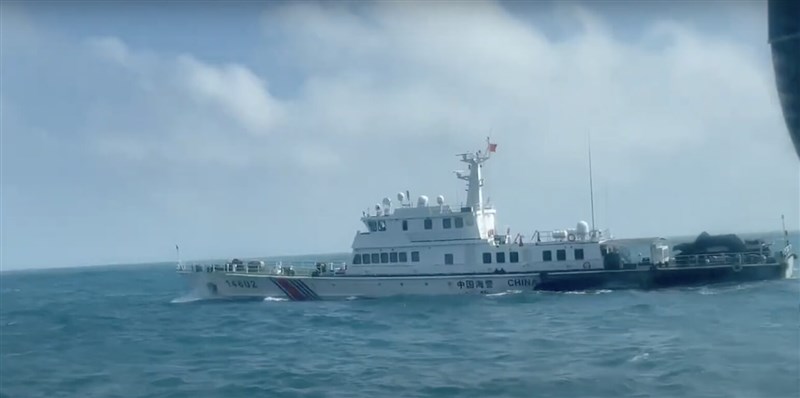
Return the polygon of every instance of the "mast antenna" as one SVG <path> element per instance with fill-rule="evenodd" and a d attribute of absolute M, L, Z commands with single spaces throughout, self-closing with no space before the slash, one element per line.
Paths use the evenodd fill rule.
<path fill-rule="evenodd" d="M 593 188 L 592 162 L 591 147 L 591 138 L 590 133 L 587 134 L 588 142 L 588 153 L 589 171 L 590 193 L 591 213 L 592 231 L 595 231 L 595 218 L 594 211 Z"/>
<path fill-rule="evenodd" d="M 784 214 L 781 214 L 782 227 L 784 235 L 785 243 L 787 246 L 789 243 L 788 232 L 786 229 L 785 223 Z"/>

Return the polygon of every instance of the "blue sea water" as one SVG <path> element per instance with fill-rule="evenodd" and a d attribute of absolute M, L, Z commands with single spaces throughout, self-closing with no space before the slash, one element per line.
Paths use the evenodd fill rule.
<path fill-rule="evenodd" d="M 800 394 L 800 285 L 797 279 L 650 291 L 606 291 L 512 294 L 494 296 L 301 302 L 273 300 L 241 302 L 193 301 L 185 296 L 188 290 L 170 264 L 154 264 L 2 273 L 0 283 L 0 397 L 70 397 L 578 397 L 644 397 L 797 398 Z"/>

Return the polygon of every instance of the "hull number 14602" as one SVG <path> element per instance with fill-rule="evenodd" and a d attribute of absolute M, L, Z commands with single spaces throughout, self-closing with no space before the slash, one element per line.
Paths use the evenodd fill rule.
<path fill-rule="evenodd" d="M 247 288 L 256 289 L 257 287 L 255 281 L 249 280 L 227 280 L 225 281 L 228 286 L 228 287 Z"/>

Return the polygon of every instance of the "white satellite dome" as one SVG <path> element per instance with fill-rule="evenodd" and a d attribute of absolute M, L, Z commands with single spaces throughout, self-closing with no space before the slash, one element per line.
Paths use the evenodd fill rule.
<path fill-rule="evenodd" d="M 579 221 L 577 224 L 576 228 L 576 232 L 578 236 L 582 238 L 586 236 L 589 232 L 589 226 L 587 222 L 585 221 Z"/>
<path fill-rule="evenodd" d="M 442 195 L 438 195 L 437 198 L 437 202 L 439 205 L 443 205 L 444 203 L 444 196 Z"/>
<path fill-rule="evenodd" d="M 420 195 L 418 199 L 418 207 L 423 207 L 427 206 L 428 202 L 428 197 L 424 195 Z"/>

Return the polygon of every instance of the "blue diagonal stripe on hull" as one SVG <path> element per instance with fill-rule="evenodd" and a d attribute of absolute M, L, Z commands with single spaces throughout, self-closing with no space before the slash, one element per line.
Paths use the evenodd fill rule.
<path fill-rule="evenodd" d="M 305 294 L 308 298 L 313 299 L 317 299 L 319 298 L 317 294 L 311 290 L 309 286 L 299 279 L 292 279 L 290 280 L 293 286 L 294 286 L 300 291 Z"/>

